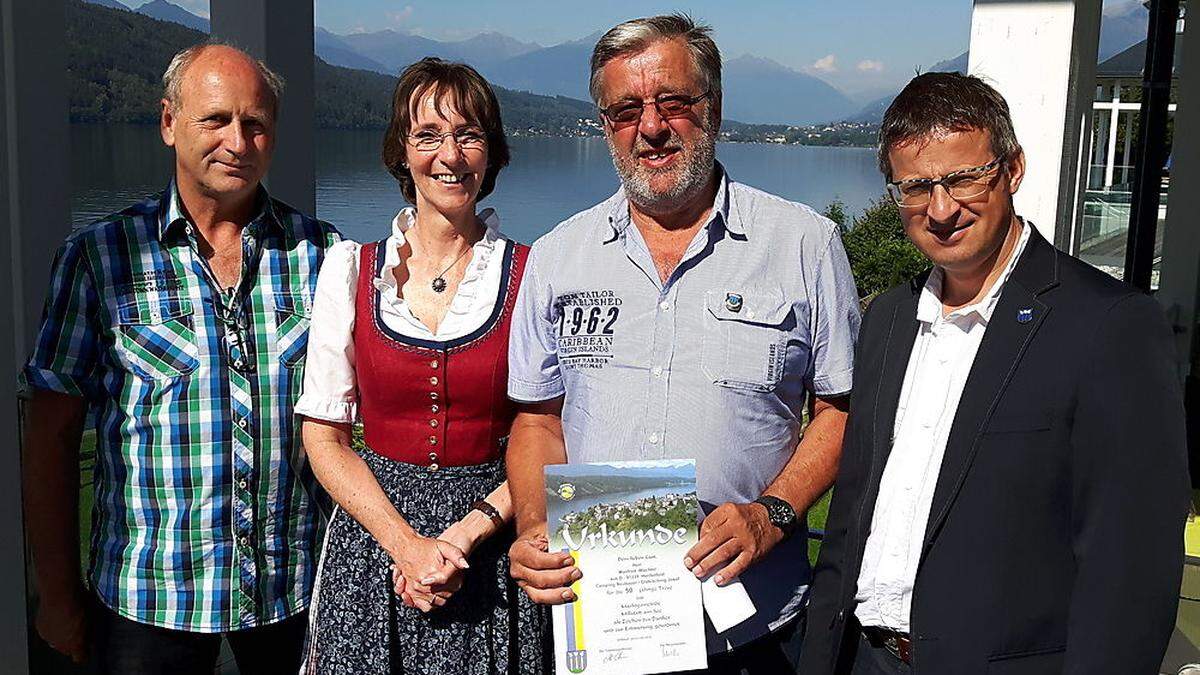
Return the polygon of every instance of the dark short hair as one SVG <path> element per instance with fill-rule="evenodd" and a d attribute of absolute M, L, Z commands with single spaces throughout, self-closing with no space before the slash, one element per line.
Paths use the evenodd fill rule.
<path fill-rule="evenodd" d="M 481 200 L 493 191 L 498 173 L 510 160 L 510 153 L 504 132 L 499 103 L 490 85 L 476 70 L 466 64 L 449 62 L 433 57 L 428 57 L 408 66 L 401 74 L 392 97 L 392 116 L 383 138 L 382 158 L 387 169 L 398 181 L 403 195 L 408 202 L 416 204 L 414 181 L 406 162 L 407 137 L 411 130 L 417 104 L 424 95 L 432 91 L 438 112 L 444 114 L 443 102 L 448 101 L 463 117 L 483 130 L 487 141 L 488 163 L 477 199 Z"/>
<path fill-rule="evenodd" d="M 1015 134 L 1008 104 L 996 90 L 978 77 L 950 72 L 931 72 L 919 75 L 910 81 L 896 97 L 885 113 L 880 127 L 878 153 L 879 168 L 889 181 L 892 177 L 889 153 L 896 146 L 929 138 L 938 132 L 988 131 L 993 154 L 1006 164 L 1015 158 L 1021 150 Z"/>

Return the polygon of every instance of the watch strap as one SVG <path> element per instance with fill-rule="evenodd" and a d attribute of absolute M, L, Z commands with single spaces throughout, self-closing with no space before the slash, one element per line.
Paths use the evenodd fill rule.
<path fill-rule="evenodd" d="M 505 522 L 499 511 L 492 505 L 483 498 L 474 502 L 471 507 L 473 510 L 477 510 L 488 516 L 498 529 L 503 527 Z"/>
<path fill-rule="evenodd" d="M 786 500 L 770 495 L 763 495 L 753 501 L 764 506 L 767 511 L 770 522 L 781 530 L 785 536 L 790 536 L 797 528 L 799 524 L 799 517 L 794 508 Z"/>

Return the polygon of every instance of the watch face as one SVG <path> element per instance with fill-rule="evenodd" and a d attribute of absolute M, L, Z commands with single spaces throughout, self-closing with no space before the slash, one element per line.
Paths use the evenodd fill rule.
<path fill-rule="evenodd" d="M 766 508 L 770 522 L 786 532 L 793 528 L 796 522 L 796 515 L 793 509 L 785 501 L 775 498 L 769 498 L 765 497 L 759 500 Z"/>
<path fill-rule="evenodd" d="M 773 504 L 771 511 L 771 520 L 776 524 L 782 526 L 791 524 L 794 520 L 794 516 L 790 509 L 785 506 L 778 504 Z"/>

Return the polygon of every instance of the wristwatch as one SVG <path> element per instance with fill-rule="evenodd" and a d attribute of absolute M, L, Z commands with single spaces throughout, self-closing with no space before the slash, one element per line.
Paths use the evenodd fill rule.
<path fill-rule="evenodd" d="M 755 503 L 761 504 L 766 508 L 770 523 L 781 530 L 785 537 L 790 536 L 798 527 L 798 517 L 792 506 L 786 501 L 780 498 L 769 495 L 763 495 L 756 499 Z"/>

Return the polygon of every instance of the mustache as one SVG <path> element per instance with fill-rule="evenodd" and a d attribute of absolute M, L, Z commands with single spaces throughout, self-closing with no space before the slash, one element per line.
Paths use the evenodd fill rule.
<path fill-rule="evenodd" d="M 654 143 L 648 142 L 643 136 L 639 135 L 636 139 L 631 151 L 632 155 L 636 157 L 644 153 L 666 151 L 685 150 L 688 146 L 677 133 L 672 128 L 670 134 L 665 140 Z"/>

